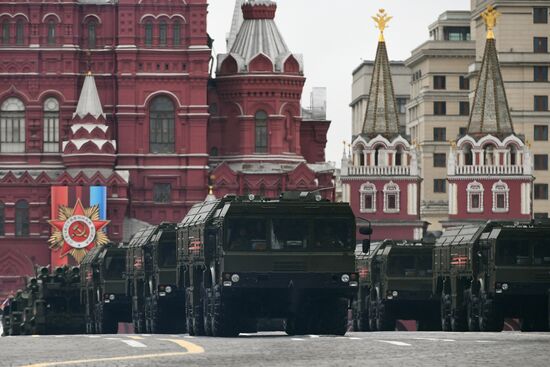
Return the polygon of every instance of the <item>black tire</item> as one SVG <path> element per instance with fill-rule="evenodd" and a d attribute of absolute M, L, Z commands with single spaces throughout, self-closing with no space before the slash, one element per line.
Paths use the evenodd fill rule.
<path fill-rule="evenodd" d="M 466 300 L 467 304 L 466 307 L 466 311 L 467 327 L 469 331 L 474 332 L 479 331 L 479 297 L 474 293 L 468 291 L 466 295 Z"/>
<path fill-rule="evenodd" d="M 237 325 L 237 319 L 236 315 L 235 308 L 231 303 L 227 302 L 222 302 L 218 297 L 214 297 L 213 311 L 212 318 L 212 332 L 213 336 L 218 337 L 235 337 L 239 335 L 239 331 Z"/>
<path fill-rule="evenodd" d="M 486 294 L 482 293 L 479 297 L 479 330 L 485 332 L 501 332 L 503 328 L 504 324 L 504 318 L 497 304 L 493 299 L 489 298 Z"/>
<path fill-rule="evenodd" d="M 345 299 L 336 299 L 325 302 L 322 312 L 322 317 L 318 319 L 321 321 L 321 331 L 325 334 L 342 336 L 346 334 L 348 325 L 348 301 Z"/>
<path fill-rule="evenodd" d="M 449 295 L 444 292 L 442 292 L 440 300 L 440 327 L 442 331 L 452 331 L 451 324 L 451 319 L 450 315 L 451 309 L 451 299 Z"/>
<path fill-rule="evenodd" d="M 376 322 L 378 331 L 395 331 L 395 326 L 396 320 L 391 313 L 391 311 L 388 306 L 382 299 L 377 302 L 377 310 L 376 314 L 377 314 Z"/>
<path fill-rule="evenodd" d="M 204 289 L 203 306 L 203 312 L 204 332 L 206 336 L 213 336 L 212 325 L 211 308 L 210 310 L 211 298 L 211 293 L 209 289 L 205 290 Z"/>
<path fill-rule="evenodd" d="M 376 300 L 372 300 L 370 295 L 367 297 L 368 313 L 368 322 L 370 331 L 378 331 L 377 327 L 376 316 Z"/>
<path fill-rule="evenodd" d="M 101 304 L 96 305 L 96 312 L 95 317 L 97 321 L 96 323 L 97 327 L 97 332 L 100 334 L 117 334 L 118 330 L 118 322 L 113 316 L 109 309 L 106 308 L 105 305 L 100 303 Z"/>
<path fill-rule="evenodd" d="M 354 324 L 354 330 L 357 331 L 367 332 L 370 331 L 369 318 L 369 301 L 368 297 L 366 297 L 363 304 L 364 304 L 364 309 L 362 310 L 358 310 L 357 313 L 356 328 Z"/>

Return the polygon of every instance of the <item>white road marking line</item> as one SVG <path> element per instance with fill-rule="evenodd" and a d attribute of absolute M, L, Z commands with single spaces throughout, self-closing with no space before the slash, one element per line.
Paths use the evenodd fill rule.
<path fill-rule="evenodd" d="M 356 337 L 349 337 L 350 340 L 362 340 L 362 338 Z"/>
<path fill-rule="evenodd" d="M 32 337 L 37 338 L 35 337 L 40 337 L 40 335 L 32 335 Z"/>
<path fill-rule="evenodd" d="M 318 338 L 321 336 L 317 335 L 307 335 L 311 338 Z"/>
<path fill-rule="evenodd" d="M 57 335 L 54 337 L 59 338 L 63 338 L 67 336 L 63 335 Z"/>
<path fill-rule="evenodd" d="M 150 334 L 139 334 L 144 337 L 148 337 L 152 335 Z"/>
<path fill-rule="evenodd" d="M 495 341 L 481 340 L 477 340 L 474 342 L 481 343 L 495 343 Z"/>
<path fill-rule="evenodd" d="M 107 337 L 103 339 L 110 340 L 122 340 L 121 338 L 111 337 Z"/>
<path fill-rule="evenodd" d="M 191 339 L 195 338 L 195 336 L 187 335 L 185 335 L 184 338 L 191 338 Z"/>
<path fill-rule="evenodd" d="M 146 346 L 146 345 L 142 343 L 135 340 L 128 340 L 120 339 L 120 341 L 132 347 L 139 348 L 145 348 Z"/>
<path fill-rule="evenodd" d="M 393 345 L 400 346 L 413 346 L 410 344 L 406 343 L 397 341 L 381 340 L 376 340 L 376 341 Z"/>
<path fill-rule="evenodd" d="M 296 341 L 303 341 L 306 339 L 300 338 L 291 338 L 291 340 Z"/>
<path fill-rule="evenodd" d="M 99 338 L 102 336 L 96 335 L 87 335 L 87 337 L 92 338 Z"/>
<path fill-rule="evenodd" d="M 456 340 L 452 339 L 446 339 L 432 338 L 428 338 L 418 337 L 413 339 L 418 340 L 434 341 L 451 342 L 456 342 Z"/>

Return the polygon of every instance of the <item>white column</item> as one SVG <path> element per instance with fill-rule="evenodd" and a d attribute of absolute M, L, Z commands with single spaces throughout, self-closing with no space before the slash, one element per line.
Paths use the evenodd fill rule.
<path fill-rule="evenodd" d="M 407 211 L 408 215 L 417 215 L 418 210 L 417 205 L 418 198 L 417 193 L 417 184 L 415 183 L 409 183 L 407 189 Z"/>

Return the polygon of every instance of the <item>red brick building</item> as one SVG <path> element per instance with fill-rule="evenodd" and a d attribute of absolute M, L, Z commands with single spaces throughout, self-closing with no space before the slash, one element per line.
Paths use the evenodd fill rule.
<path fill-rule="evenodd" d="M 361 134 L 353 137 L 349 155 L 344 151 L 341 175 L 343 200 L 349 202 L 356 216 L 370 221 L 373 228 L 372 240 L 381 240 L 389 238 L 397 240 L 410 240 L 422 238 L 428 224 L 420 220 L 419 204 L 421 179 L 419 175 L 417 153 L 409 138 L 399 133 L 399 120 L 390 67 L 384 38 L 381 33 L 376 55 L 365 117 Z"/>
<path fill-rule="evenodd" d="M 333 198 L 332 168 L 323 163 L 328 121 L 301 121 L 300 101 L 304 79 L 301 59 L 289 52 L 273 20 L 277 6 L 271 1 L 252 1 L 243 7 L 245 20 L 230 55 L 221 56 L 216 79 L 210 79 L 211 47 L 206 27 L 207 0 L 83 0 L 27 2 L 14 0 L 0 5 L 0 297 L 19 285 L 20 276 L 33 273 L 34 264 L 49 264 L 51 255 L 47 243 L 50 232 L 50 187 L 56 185 L 78 186 L 107 185 L 107 219 L 112 220 L 107 232 L 113 242 L 126 240 L 138 224 L 180 220 L 191 205 L 206 198 L 209 177 L 213 172 L 216 194 L 247 193 L 274 195 L 286 189 L 321 189 L 325 197 Z M 246 25 L 261 20 L 276 34 L 267 35 Z M 276 41 L 276 50 L 261 48 Z"/>

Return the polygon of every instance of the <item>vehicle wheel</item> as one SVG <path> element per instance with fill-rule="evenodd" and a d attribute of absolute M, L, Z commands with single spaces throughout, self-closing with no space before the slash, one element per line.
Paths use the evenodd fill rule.
<path fill-rule="evenodd" d="M 193 327 L 195 335 L 200 336 L 204 336 L 205 334 L 205 330 L 204 328 L 205 324 L 203 312 L 203 306 L 202 301 L 199 305 L 195 306 L 194 307 L 195 311 L 193 317 Z"/>
<path fill-rule="evenodd" d="M 502 314 L 499 309 L 498 305 L 494 300 L 489 298 L 485 293 L 481 293 L 479 297 L 479 330 L 485 332 L 498 332 L 502 331 L 504 324 L 504 318 Z"/>
<path fill-rule="evenodd" d="M 97 327 L 97 332 L 100 334 L 116 334 L 118 331 L 118 324 L 114 318 L 109 310 L 105 308 L 105 305 L 100 303 L 101 304 L 96 305 L 96 313 L 95 317 L 97 321 L 96 323 Z"/>
<path fill-rule="evenodd" d="M 451 328 L 453 332 L 463 332 L 468 330 L 467 320 L 466 315 L 466 311 L 463 307 L 461 308 L 453 309 L 452 311 L 451 322 Z"/>
<path fill-rule="evenodd" d="M 319 334 L 336 335 L 343 336 L 347 332 L 348 316 L 348 303 L 346 299 L 337 298 L 339 299 L 328 300 L 319 304 L 323 304 L 319 317 L 309 316 L 311 321 L 318 320 L 317 327 L 311 329 L 319 329 Z M 315 332 L 318 330 L 306 330 L 307 333 Z"/>
<path fill-rule="evenodd" d="M 444 331 L 450 331 L 452 330 L 451 325 L 451 316 L 450 318 L 451 310 L 451 299 L 450 295 L 449 295 L 444 292 L 442 292 L 440 300 L 440 308 L 441 330 Z"/>
<path fill-rule="evenodd" d="M 238 331 L 234 309 L 234 307 L 227 301 L 223 303 L 218 297 L 213 298 L 214 302 L 213 306 L 212 323 L 212 332 L 213 336 L 218 337 L 235 337 L 239 335 L 239 331 Z"/>
<path fill-rule="evenodd" d="M 395 331 L 395 318 L 391 315 L 391 311 L 385 303 L 384 301 L 380 300 L 377 303 L 377 315 L 376 322 L 378 331 Z"/>
<path fill-rule="evenodd" d="M 358 312 L 357 329 L 354 329 L 354 330 L 366 332 L 370 331 L 369 312 L 369 300 L 367 296 L 364 303 L 364 310 L 358 310 Z"/>
<path fill-rule="evenodd" d="M 477 295 L 472 293 L 471 291 L 468 291 L 466 295 L 466 303 L 467 301 L 466 310 L 466 314 L 468 330 L 472 332 L 476 332 L 479 331 L 479 303 Z"/>
<path fill-rule="evenodd" d="M 212 321 L 210 307 L 211 293 L 209 289 L 205 290 L 204 289 L 203 306 L 203 316 L 204 328 L 204 332 L 206 336 L 212 336 Z"/>
<path fill-rule="evenodd" d="M 368 313 L 368 322 L 370 331 L 378 331 L 377 327 L 376 316 L 376 309 L 377 311 L 376 304 L 376 300 L 372 300 L 370 295 L 367 297 Z"/>

